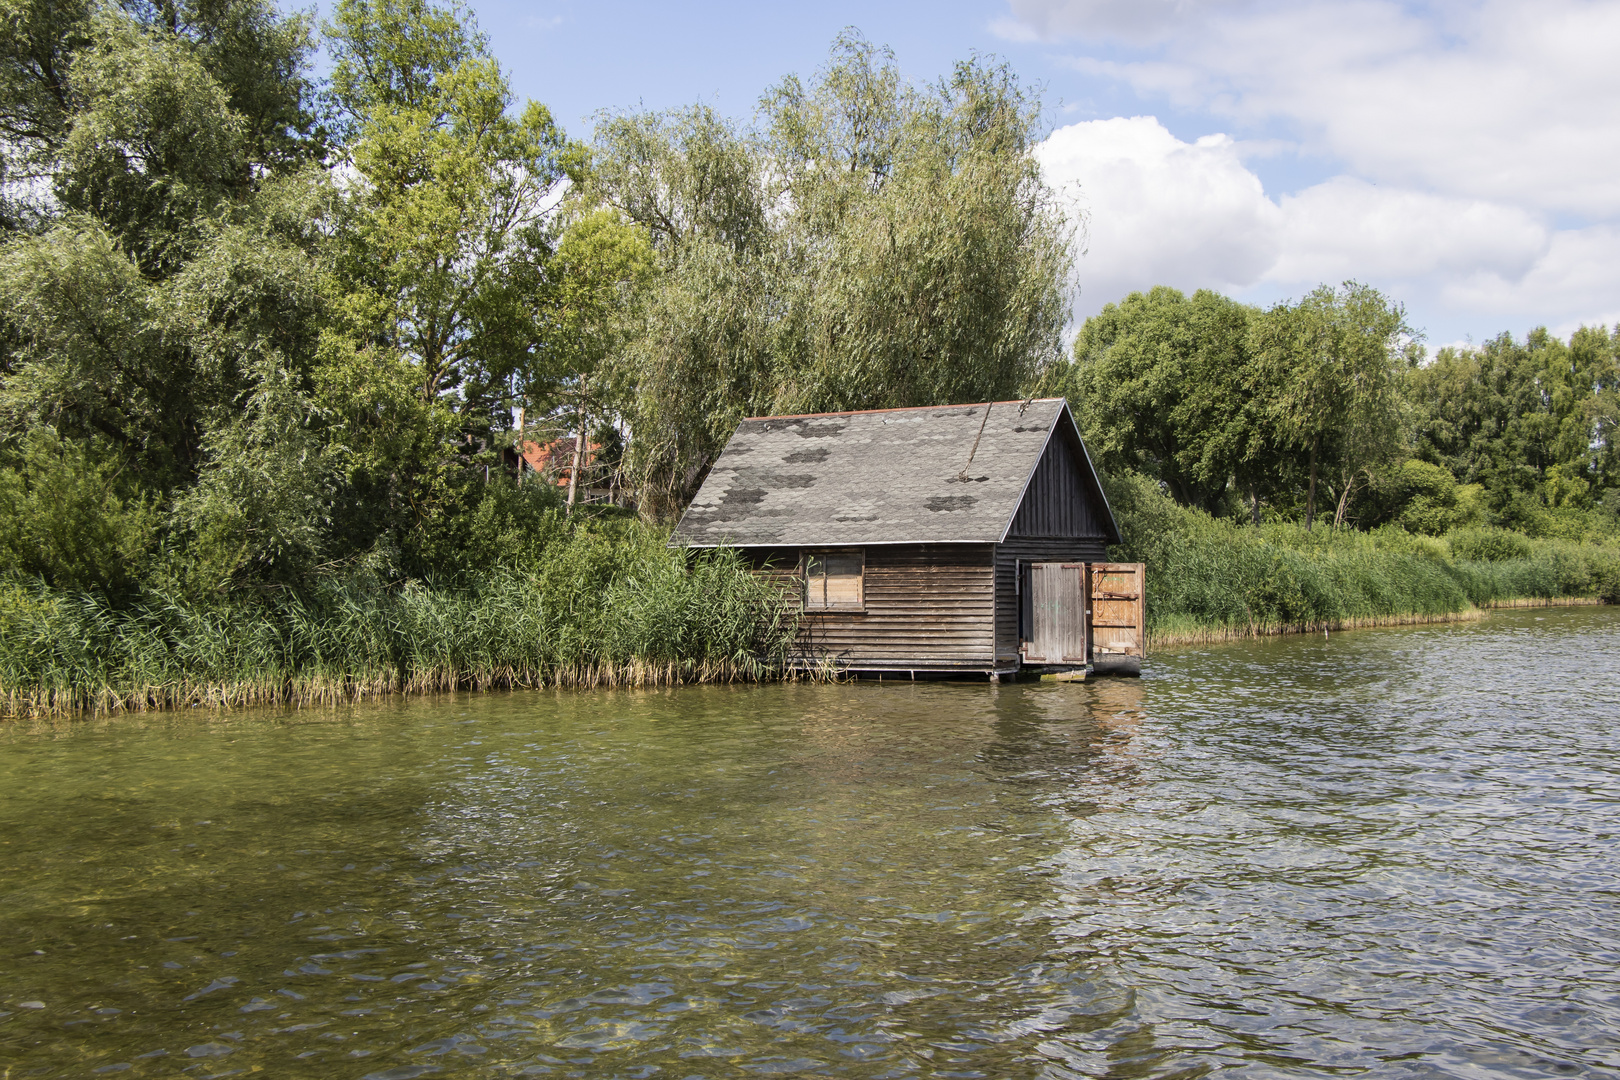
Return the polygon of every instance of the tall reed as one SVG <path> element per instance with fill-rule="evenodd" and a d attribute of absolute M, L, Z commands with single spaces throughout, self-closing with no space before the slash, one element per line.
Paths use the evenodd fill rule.
<path fill-rule="evenodd" d="M 1309 531 L 1292 524 L 1244 525 L 1178 506 L 1140 476 L 1113 478 L 1108 491 L 1125 536 L 1112 557 L 1147 563 L 1149 639 L 1164 644 L 1277 633 L 1444 620 L 1472 616 L 1479 609 L 1501 603 L 1588 597 L 1620 602 L 1620 544 L 1531 539 L 1499 530 L 1470 530 L 1453 538 L 1422 538 L 1393 527 L 1368 532 L 1320 527 Z"/>
<path fill-rule="evenodd" d="M 582 529 L 530 573 L 501 568 L 449 586 L 415 581 L 394 588 L 364 573 L 320 579 L 304 592 L 206 602 L 153 594 L 123 610 L 94 595 L 61 593 L 13 582 L 0 588 L 0 715 L 41 715 L 121 712 L 190 705 L 311 704 L 400 692 L 553 685 L 644 685 L 765 678 L 782 671 L 798 626 L 771 583 L 752 574 L 734 552 L 681 553 L 664 550 L 660 534 L 605 541 Z"/>
<path fill-rule="evenodd" d="M 524 568 L 500 567 L 442 582 L 389 583 L 363 571 L 317 578 L 302 590 L 201 600 L 151 591 L 130 607 L 116 607 L 97 595 L 60 592 L 16 580 L 0 581 L 0 716 L 94 714 L 194 705 L 311 704 L 395 693 L 494 687 L 637 685 L 771 678 L 785 673 L 797 630 L 797 604 L 784 603 L 779 584 L 751 573 L 736 552 L 685 553 L 666 549 L 664 531 L 636 526 L 566 527 Z M 1112 557 L 1148 564 L 1148 636 L 1157 643 L 1460 618 L 1495 604 L 1589 596 L 1620 603 L 1620 545 L 1541 540 L 1483 529 L 1434 540 L 1387 528 L 1372 533 L 1281 525 L 1251 528 L 1179 507 L 1139 477 L 1112 481 L 1109 492 L 1125 538 Z"/>

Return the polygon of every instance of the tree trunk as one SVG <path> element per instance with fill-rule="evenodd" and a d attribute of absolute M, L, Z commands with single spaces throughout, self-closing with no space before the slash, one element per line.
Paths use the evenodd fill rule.
<path fill-rule="evenodd" d="M 524 454 L 524 433 L 526 425 L 526 410 L 523 406 L 519 406 L 516 411 L 516 420 L 515 427 L 516 431 L 515 444 L 517 459 L 517 475 L 521 483 L 523 477 L 526 461 Z"/>
<path fill-rule="evenodd" d="M 570 516 L 575 505 L 579 476 L 584 458 L 586 433 L 586 414 L 583 379 L 581 382 L 581 394 L 578 409 L 578 419 L 575 445 L 572 461 L 567 498 L 566 514 Z"/>
<path fill-rule="evenodd" d="M 1305 526 L 1308 532 L 1312 529 L 1314 517 L 1316 491 L 1318 479 L 1320 439 L 1319 435 L 1313 439 L 1311 448 L 1309 472 L 1309 481 L 1306 512 Z"/>
<path fill-rule="evenodd" d="M 1348 501 L 1356 486 L 1357 473 L 1352 475 L 1345 483 L 1343 491 L 1338 501 L 1338 506 L 1334 521 L 1334 529 L 1341 527 L 1347 510 Z"/>
<path fill-rule="evenodd" d="M 1260 524 L 1260 517 L 1258 507 L 1257 487 L 1252 482 L 1249 486 L 1249 497 L 1251 512 L 1251 520 L 1254 527 L 1258 528 Z"/>

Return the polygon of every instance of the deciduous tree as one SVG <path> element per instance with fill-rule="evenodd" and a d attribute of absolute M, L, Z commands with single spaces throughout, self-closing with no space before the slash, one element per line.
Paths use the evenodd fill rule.
<path fill-rule="evenodd" d="M 548 291 L 546 369 L 532 373 L 527 384 L 530 397 L 572 411 L 575 433 L 566 504 L 570 513 L 576 501 L 580 476 L 589 454 L 587 440 L 593 412 L 599 412 L 610 397 L 597 377 L 622 348 L 634 329 L 633 320 L 643 287 L 653 272 L 653 254 L 646 230 L 625 220 L 615 211 L 598 209 L 584 213 L 562 233 L 550 265 L 550 283 Z"/>
<path fill-rule="evenodd" d="M 1256 397 L 1258 373 L 1248 351 L 1249 324 L 1258 311 L 1204 289 L 1190 297 L 1162 285 L 1145 294 L 1136 292 L 1087 320 L 1074 344 L 1072 370 L 1050 387 L 1074 401 L 1092 449 L 1108 468 L 1131 468 L 1161 481 L 1180 503 L 1216 510 L 1236 473 L 1243 472 L 1242 492 L 1257 501 L 1276 465 L 1275 447 Z"/>
<path fill-rule="evenodd" d="M 622 385 L 635 390 L 623 404 L 648 510 L 661 515 L 677 509 L 742 416 L 767 412 L 840 410 L 1012 397 L 1024 391 L 1039 371 L 1060 357 L 1070 262 L 1069 227 L 1041 179 L 1032 151 L 1040 134 L 1038 101 L 1003 67 L 968 61 L 933 86 L 915 87 L 900 76 L 892 55 L 847 32 L 836 41 L 829 64 L 808 84 L 791 77 L 765 95 L 755 128 L 739 129 L 702 106 L 664 114 L 605 117 L 598 130 L 591 195 L 648 229 L 658 259 L 640 330 L 626 345 Z"/>
<path fill-rule="evenodd" d="M 554 191 L 577 158 L 544 106 L 531 101 L 517 108 L 505 78 L 467 9 L 413 0 L 343 0 L 326 29 L 333 51 L 332 99 L 338 111 L 343 195 L 334 223 L 333 317 L 323 335 L 319 374 L 325 403 L 341 420 L 350 460 L 356 542 L 383 529 L 420 531 L 458 499 L 456 469 L 493 450 L 492 432 L 512 403 L 513 381 L 536 366 L 545 331 L 547 271 L 553 240 Z"/>
<path fill-rule="evenodd" d="M 1348 281 L 1339 290 L 1324 285 L 1293 304 L 1279 303 L 1255 321 L 1250 344 L 1258 364 L 1276 388 L 1269 412 L 1283 437 L 1306 457 L 1308 475 L 1304 523 L 1308 529 L 1314 523 L 1318 485 L 1324 465 L 1332 470 L 1339 487 L 1338 524 L 1356 479 L 1372 466 L 1392 458 L 1400 444 L 1400 382 L 1407 346 L 1414 338 L 1402 308 L 1371 287 Z"/>

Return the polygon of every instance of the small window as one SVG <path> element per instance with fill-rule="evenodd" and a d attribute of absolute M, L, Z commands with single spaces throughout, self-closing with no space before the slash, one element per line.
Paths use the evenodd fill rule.
<path fill-rule="evenodd" d="M 864 553 L 860 551 L 847 552 L 813 552 L 807 554 L 805 566 L 805 610 L 862 608 L 864 601 L 863 574 L 864 566 Z"/>

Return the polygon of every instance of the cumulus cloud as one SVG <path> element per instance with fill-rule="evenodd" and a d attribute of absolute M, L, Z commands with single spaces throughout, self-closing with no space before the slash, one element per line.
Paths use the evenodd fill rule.
<path fill-rule="evenodd" d="M 1242 159 L 1242 145 L 1221 134 L 1183 142 L 1152 116 L 1082 122 L 1056 130 L 1038 151 L 1047 180 L 1090 217 L 1086 252 L 1078 264 L 1081 319 L 1133 291 L 1165 283 L 1188 291 L 1207 287 L 1241 296 L 1296 295 L 1319 284 L 1355 279 L 1376 285 L 1434 315 L 1452 313 L 1484 315 L 1522 330 L 1540 322 L 1572 326 L 1581 321 L 1612 320 L 1620 293 L 1620 231 L 1608 226 L 1555 230 L 1537 215 L 1520 207 L 1338 177 L 1274 199 Z"/>
<path fill-rule="evenodd" d="M 1485 272 L 1509 281 L 1522 278 L 1548 250 L 1548 230 L 1535 215 L 1516 207 L 1405 189 L 1388 189 L 1349 177 L 1338 177 L 1279 200 L 1284 225 L 1276 259 L 1265 275 L 1267 280 L 1287 284 L 1355 276 L 1384 280 Z"/>
<path fill-rule="evenodd" d="M 1443 281 L 1437 299 L 1448 307 L 1464 311 L 1500 314 L 1510 320 L 1495 327 L 1523 332 L 1537 325 L 1547 325 L 1557 333 L 1566 334 L 1580 325 L 1620 325 L 1620 229 L 1608 224 L 1556 231 L 1551 235 L 1545 251 L 1523 275 L 1515 278 L 1484 270 Z"/>
<path fill-rule="evenodd" d="M 1176 138 L 1153 117 L 1136 117 L 1083 122 L 1053 131 L 1038 152 L 1048 182 L 1075 200 L 1076 209 L 1088 212 L 1087 252 L 1079 264 L 1083 303 L 1095 310 L 1101 303 L 1158 283 L 1237 290 L 1254 283 L 1275 263 L 1280 242 L 1281 212 L 1265 195 L 1260 179 L 1242 164 L 1232 140 L 1216 134 L 1189 144 Z"/>
<path fill-rule="evenodd" d="M 1163 282 L 1186 288 L 1208 286 L 1251 297 L 1288 296 L 1318 283 L 1354 277 L 1397 295 L 1441 336 L 1616 319 L 1620 300 L 1620 74 L 1613 46 L 1620 38 L 1619 0 L 1214 0 L 1009 0 L 1003 34 L 1048 42 L 1075 73 L 1134 94 L 1143 112 L 1170 110 L 1180 124 L 1233 133 L 1184 142 L 1148 116 L 1096 121 L 1055 131 L 1043 153 L 1051 177 L 1079 183 L 1092 216 L 1091 249 L 1081 264 L 1082 316 L 1130 290 Z M 1259 142 L 1279 144 L 1339 175 L 1296 189 L 1266 190 L 1247 163 Z"/>
<path fill-rule="evenodd" d="M 1204 110 L 1248 128 L 1281 123 L 1305 149 L 1342 159 L 1353 174 L 1383 183 L 1396 183 L 1557 211 L 1606 216 L 1620 213 L 1620 109 L 1620 65 L 1614 62 L 1613 42 L 1620 41 L 1620 0 L 1548 0 L 1532 5 L 1506 0 L 1415 7 L 1383 0 L 1308 0 L 1302 3 L 1232 3 L 1159 0 L 1136 6 L 1117 0 L 1011 0 L 1011 23 L 1033 36 L 1095 39 L 1132 34 L 1153 46 L 1102 58 L 1082 51 L 1069 60 L 1081 72 L 1123 82 L 1145 97 L 1163 99 L 1178 108 Z"/>

